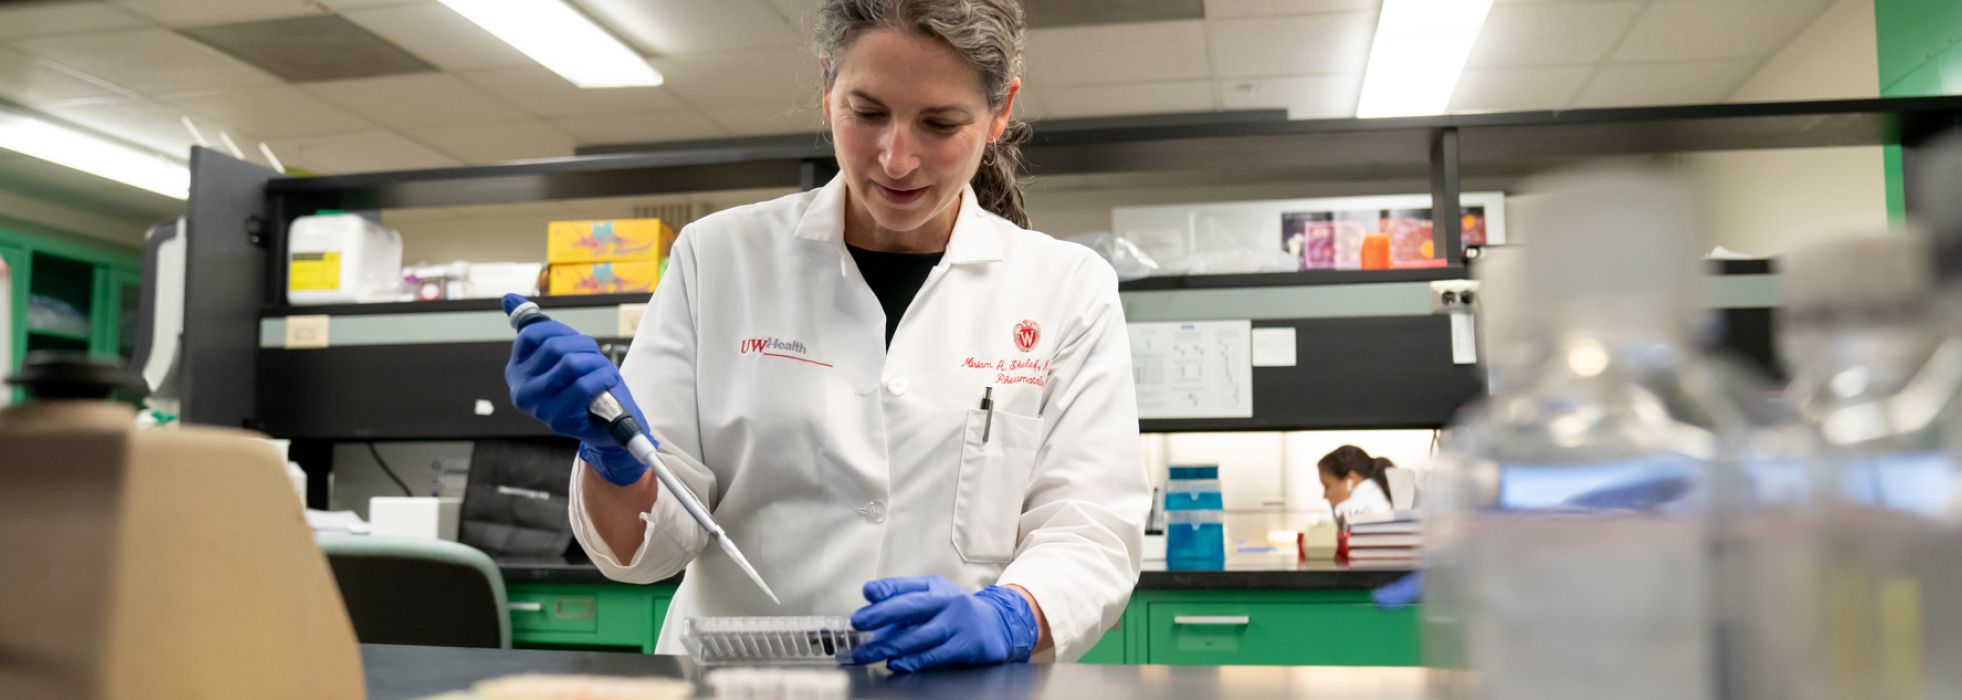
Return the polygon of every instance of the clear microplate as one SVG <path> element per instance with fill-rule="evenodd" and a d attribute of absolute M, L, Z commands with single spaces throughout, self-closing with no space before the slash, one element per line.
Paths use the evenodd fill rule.
<path fill-rule="evenodd" d="M 873 640 L 870 632 L 854 630 L 848 617 L 830 616 L 773 616 L 769 617 L 712 617 L 687 619 L 683 641 L 695 662 L 704 666 L 725 665 L 786 665 L 850 663 L 852 650 Z"/>

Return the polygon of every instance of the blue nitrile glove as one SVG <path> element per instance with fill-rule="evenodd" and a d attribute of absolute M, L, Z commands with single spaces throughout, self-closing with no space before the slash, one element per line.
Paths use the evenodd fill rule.
<path fill-rule="evenodd" d="M 932 576 L 877 579 L 866 583 L 862 592 L 870 604 L 851 615 L 854 629 L 874 631 L 874 641 L 853 651 L 853 662 L 863 664 L 887 660 L 889 669 L 900 673 L 954 666 L 971 666 L 1028 661 L 1040 634 L 1036 619 L 1025 598 L 1013 590 L 993 585 L 971 595 L 942 576 Z"/>
<path fill-rule="evenodd" d="M 581 440 L 579 456 L 609 483 L 622 486 L 638 482 L 647 468 L 614 441 L 603 425 L 588 414 L 588 403 L 602 392 L 609 391 L 646 428 L 646 418 L 625 390 L 618 370 L 600 350 L 596 341 L 557 321 L 540 321 L 527 326 L 519 332 L 505 375 L 515 407 L 545 424 L 556 433 Z"/>
<path fill-rule="evenodd" d="M 1423 581 L 1421 572 L 1414 572 L 1403 577 L 1392 583 L 1371 591 L 1371 599 L 1380 608 L 1390 608 L 1406 606 L 1419 602 L 1422 597 Z"/>

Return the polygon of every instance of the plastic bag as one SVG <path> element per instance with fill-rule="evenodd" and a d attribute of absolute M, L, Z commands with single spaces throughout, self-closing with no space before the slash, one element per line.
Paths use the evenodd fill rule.
<path fill-rule="evenodd" d="M 1155 274 L 1159 267 L 1158 263 L 1131 241 L 1108 232 L 1099 231 L 1079 235 L 1064 239 L 1090 248 L 1112 265 L 1121 281 L 1135 280 Z"/>
<path fill-rule="evenodd" d="M 1156 274 L 1185 275 L 1284 272 L 1301 270 L 1301 260 L 1278 246 L 1270 248 L 1254 245 L 1228 231 L 1217 219 L 1206 217 L 1199 225 L 1191 243 L 1191 250 L 1186 255 L 1167 261 Z"/>

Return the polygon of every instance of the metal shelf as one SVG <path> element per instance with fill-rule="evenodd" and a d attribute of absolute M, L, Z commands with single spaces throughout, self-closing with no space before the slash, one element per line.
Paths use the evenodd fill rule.
<path fill-rule="evenodd" d="M 299 351 L 260 347 L 262 322 L 277 324 L 288 314 L 326 314 L 373 325 L 401 315 L 484 315 L 498 307 L 495 300 L 295 308 L 283 305 L 285 228 L 295 218 L 322 208 L 354 210 L 512 203 L 769 187 L 815 187 L 837 172 L 830 148 L 813 134 L 585 148 L 578 157 L 495 165 L 291 179 L 206 149 L 194 149 L 186 350 L 185 420 L 193 423 L 258 426 L 313 437 L 376 435 L 381 428 L 357 421 L 315 431 L 297 406 L 335 406 L 352 416 L 380 404 L 458 411 L 453 398 L 495 393 L 497 343 L 428 341 Z M 1921 144 L 1962 117 L 1962 96 L 1790 103 L 1679 106 L 1382 119 L 1290 120 L 1277 111 L 1041 122 L 1025 151 L 1033 173 L 1039 175 L 1245 168 L 1384 168 L 1431 172 L 1434 207 L 1456 207 L 1461 166 L 1635 153 L 1898 144 L 1911 165 Z M 1146 317 L 1228 312 L 1263 323 L 1297 324 L 1356 348 L 1387 347 L 1386 352 L 1329 352 L 1285 378 L 1294 389 L 1269 391 L 1270 399 L 1291 403 L 1351 401 L 1331 392 L 1369 392 L 1369 399 L 1325 416 L 1268 412 L 1241 425 L 1182 425 L 1199 429 L 1436 425 L 1449 418 L 1443 407 L 1472 386 L 1470 368 L 1429 368 L 1414 374 L 1385 370 L 1399 353 L 1435 353 L 1443 342 L 1419 290 L 1430 280 L 1464 276 L 1454 217 L 1444 217 L 1436 231 L 1453 267 L 1421 270 L 1351 271 L 1147 279 L 1124 284 L 1125 306 Z M 519 430 L 502 409 L 493 420 L 424 418 L 417 410 L 389 411 L 388 435 L 405 439 L 473 436 Z M 333 378 L 280 376 L 291 372 L 336 374 L 391 362 L 422 369 L 362 388 Z M 1761 313 L 1777 296 L 1759 281 L 1735 280 L 1727 313 Z M 461 378 L 454 397 L 425 391 L 419 383 L 466 373 L 449 353 L 476 356 L 485 376 Z M 1369 387 L 1315 386 L 1314 373 L 1377 378 Z M 645 299 L 547 298 L 548 307 L 601 307 Z"/>

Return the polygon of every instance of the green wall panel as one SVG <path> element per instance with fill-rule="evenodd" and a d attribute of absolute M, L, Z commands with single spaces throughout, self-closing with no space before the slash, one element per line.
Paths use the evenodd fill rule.
<path fill-rule="evenodd" d="M 1920 69 L 1946 51 L 1962 42 L 1962 3 L 1955 0 L 1875 0 L 1875 20 L 1880 84 L 1887 96 L 1939 94 L 1935 93 L 1891 93 L 1885 89 Z"/>

